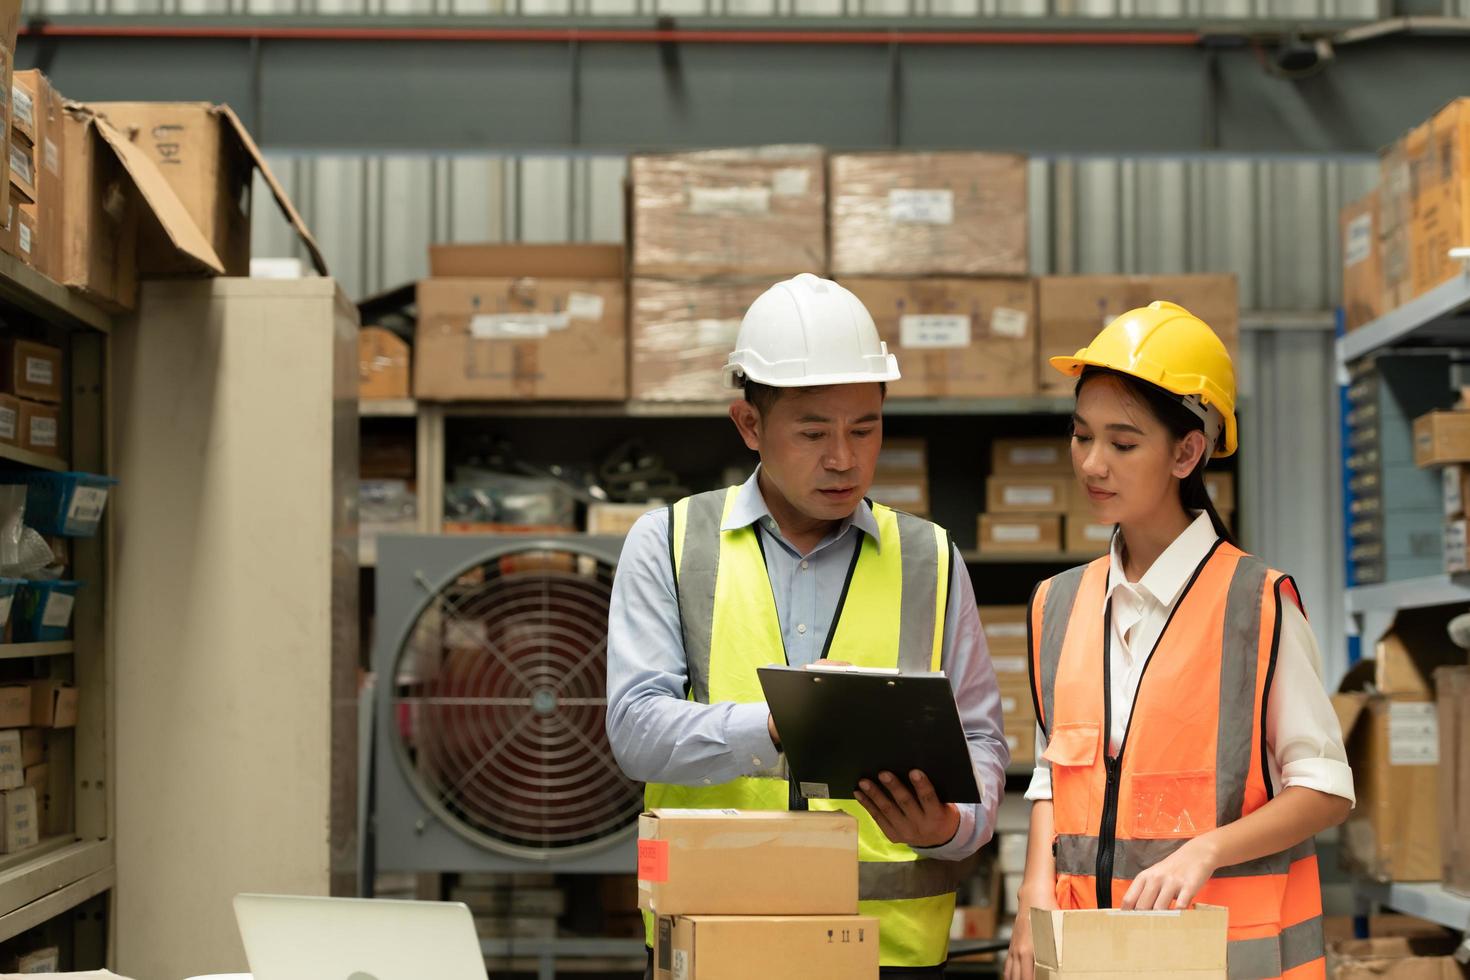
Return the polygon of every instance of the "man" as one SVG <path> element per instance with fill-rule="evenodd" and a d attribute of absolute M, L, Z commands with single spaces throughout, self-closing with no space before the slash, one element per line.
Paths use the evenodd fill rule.
<path fill-rule="evenodd" d="M 745 444 L 761 456 L 756 473 L 743 485 L 688 498 L 642 517 L 628 535 L 618 567 L 610 610 L 607 731 L 616 756 L 627 775 L 647 783 L 648 807 L 779 809 L 805 807 L 786 781 L 778 731 L 762 699 L 756 668 L 776 661 L 804 667 L 820 659 L 922 671 L 943 669 L 951 680 L 984 803 L 960 806 L 939 800 L 923 773 L 885 773 L 865 784 L 856 803 L 812 802 L 812 807 L 846 809 L 859 819 L 860 909 L 881 919 L 880 950 L 885 975 L 940 977 L 963 861 L 991 838 L 1008 760 L 998 691 L 965 565 L 942 528 L 865 500 L 883 437 L 881 411 L 887 382 L 899 378 L 897 362 L 879 339 L 871 316 L 853 294 L 836 283 L 805 274 L 773 286 L 750 307 L 725 370 L 726 386 L 745 390 L 729 413 Z"/>

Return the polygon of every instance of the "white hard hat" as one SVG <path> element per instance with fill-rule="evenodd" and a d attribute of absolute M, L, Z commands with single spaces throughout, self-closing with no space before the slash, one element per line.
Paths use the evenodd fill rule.
<path fill-rule="evenodd" d="M 897 360 L 882 342 L 869 312 L 854 294 L 835 282 L 807 273 L 776 284 L 756 299 L 743 318 L 736 343 L 722 374 L 728 388 L 741 388 L 746 380 L 776 387 L 798 387 L 893 381 L 900 378 Z"/>

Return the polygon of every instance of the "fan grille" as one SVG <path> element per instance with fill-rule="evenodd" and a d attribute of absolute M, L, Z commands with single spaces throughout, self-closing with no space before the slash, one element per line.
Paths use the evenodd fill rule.
<path fill-rule="evenodd" d="M 399 656 L 394 683 L 395 716 L 406 763 L 419 794 L 446 815 L 458 831 L 492 846 L 549 851 L 573 848 L 606 839 L 636 821 L 642 807 L 641 786 L 626 777 L 615 762 L 605 734 L 607 625 L 613 569 L 605 561 L 574 551 L 536 549 L 516 552 L 474 565 L 429 599 Z"/>

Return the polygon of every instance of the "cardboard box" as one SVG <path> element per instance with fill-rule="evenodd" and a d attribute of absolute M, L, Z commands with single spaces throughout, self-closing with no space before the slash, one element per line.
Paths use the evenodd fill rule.
<path fill-rule="evenodd" d="M 992 444 L 992 474 L 1009 476 L 1038 474 L 1071 476 L 1073 472 L 1070 449 L 1070 438 L 1003 438 L 994 440 Z"/>
<path fill-rule="evenodd" d="M 769 287 L 770 281 L 672 282 L 636 277 L 631 286 L 631 398 L 641 400 L 704 402 L 715 401 L 728 402 L 741 396 L 723 386 L 722 371 L 736 340 L 742 319 L 750 305 Z"/>
<path fill-rule="evenodd" d="M 0 686 L 0 729 L 20 728 L 30 724 L 31 706 L 31 688 L 24 684 Z"/>
<path fill-rule="evenodd" d="M 993 475 L 986 480 L 987 498 L 986 508 L 988 513 L 1061 514 L 1068 511 L 1072 484 L 1076 481 L 1070 476 L 1021 476 Z"/>
<path fill-rule="evenodd" d="M 1010 766 L 1035 765 L 1035 735 L 1034 728 L 1023 731 L 1006 731 L 1004 735 L 1010 754 Z"/>
<path fill-rule="evenodd" d="M 56 407 L 19 399 L 19 415 L 20 429 L 19 447 L 25 450 L 49 456 L 61 456 L 60 414 Z"/>
<path fill-rule="evenodd" d="M 34 266 L 41 246 L 37 225 L 35 205 L 16 202 L 5 209 L 5 225 L 0 231 L 0 251 L 19 259 L 26 264 Z"/>
<path fill-rule="evenodd" d="M 1235 477 L 1232 473 L 1216 471 L 1217 472 L 1206 472 L 1204 476 L 1205 489 L 1217 511 L 1223 514 L 1228 512 L 1233 513 L 1236 508 Z"/>
<path fill-rule="evenodd" d="M 83 106 L 68 103 L 63 123 L 62 172 L 63 201 L 60 282 L 114 313 L 132 309 L 136 304 L 140 228 L 147 232 L 147 248 L 157 263 L 174 265 L 199 275 L 223 275 L 223 264 L 159 169 L 124 135 Z"/>
<path fill-rule="evenodd" d="M 1020 653 L 1023 657 L 1028 656 L 1028 607 L 1024 605 L 979 605 L 978 612 L 993 662 L 997 653 Z M 1025 676 L 1028 670 L 1027 663 L 1023 660 L 1019 664 L 1008 661 L 1003 665 L 999 662 L 995 663 L 997 673 L 1009 672 Z"/>
<path fill-rule="evenodd" d="M 774 146 L 748 149 L 721 149 L 687 153 L 634 155 L 629 162 L 632 269 L 634 275 L 686 279 L 741 277 L 787 278 L 803 272 L 826 275 L 827 263 L 825 152 L 816 146 Z"/>
<path fill-rule="evenodd" d="M 897 510 L 924 517 L 930 514 L 929 482 L 927 476 L 877 473 L 868 491 L 868 497 L 876 502 Z"/>
<path fill-rule="evenodd" d="M 1435 692 L 1434 677 L 1437 669 L 1444 666 L 1459 666 L 1467 663 L 1467 653 L 1448 638 L 1447 627 L 1450 617 L 1446 610 L 1431 608 L 1405 609 L 1396 613 L 1391 625 L 1374 648 L 1372 677 L 1375 690 L 1384 694 L 1432 698 Z"/>
<path fill-rule="evenodd" d="M 1065 516 L 1065 551 L 1070 554 L 1077 555 L 1100 556 L 1108 553 L 1111 543 L 1115 525 L 1097 522 L 1091 514 L 1073 512 Z"/>
<path fill-rule="evenodd" d="M 418 283 L 418 316 L 414 347 L 414 390 L 417 398 L 431 401 L 539 399 L 566 400 L 621 400 L 627 397 L 625 305 L 622 283 L 614 280 L 500 279 L 429 279 Z"/>
<path fill-rule="evenodd" d="M 1332 698 L 1345 734 L 1349 764 L 1353 768 L 1357 805 L 1341 830 L 1345 859 L 1360 872 L 1381 881 L 1438 881 L 1442 866 L 1438 821 L 1439 761 L 1438 729 L 1435 702 L 1428 697 L 1409 695 L 1388 696 L 1341 692 Z M 1406 800 L 1414 800 L 1414 806 L 1404 806 Z"/>
<path fill-rule="evenodd" d="M 857 822 L 843 812 L 730 811 L 726 810 L 654 810 L 640 816 L 638 849 L 639 907 L 660 915 L 854 915 L 857 911 Z"/>
<path fill-rule="evenodd" d="M 1444 515 L 1447 519 L 1470 516 L 1470 480 L 1470 464 L 1449 464 L 1442 470 Z"/>
<path fill-rule="evenodd" d="M 27 727 L 22 730 L 22 759 L 24 767 L 31 767 L 42 764 L 46 759 L 45 731 L 39 728 Z M 27 687 L 27 702 L 29 708 L 29 687 Z"/>
<path fill-rule="evenodd" d="M 692 915 L 674 917 L 661 915 L 657 921 L 653 977 L 657 980 L 828 980 L 877 980 L 879 973 L 879 923 L 876 918 L 861 916 L 736 916 Z"/>
<path fill-rule="evenodd" d="M 1062 548 L 1061 526 L 1062 520 L 1059 515 L 1033 514 L 980 514 L 977 536 L 979 552 L 988 554 L 1015 553 L 1019 554 L 1060 552 Z"/>
<path fill-rule="evenodd" d="M 442 243 L 430 245 L 430 277 L 435 278 L 533 278 L 569 280 L 588 279 L 622 280 L 625 276 L 625 251 L 621 244 L 511 244 L 489 243 Z"/>
<path fill-rule="evenodd" d="M 359 330 L 359 398 L 367 400 L 376 399 L 405 399 L 411 397 L 410 370 L 410 349 L 407 343 L 392 332 L 382 327 L 368 326 Z"/>
<path fill-rule="evenodd" d="M 1350 332 L 1386 314 L 1384 275 L 1380 245 L 1379 193 L 1376 189 L 1365 197 L 1344 207 L 1340 214 L 1343 307 L 1346 330 Z"/>
<path fill-rule="evenodd" d="M 17 37 L 20 21 L 22 4 L 21 0 L 0 0 L 0 112 L 5 118 L 0 124 L 0 131 L 8 133 L 12 112 L 5 95 L 12 90 Z M 11 205 L 8 154 L 0 153 L 0 211 Z"/>
<path fill-rule="evenodd" d="M 10 790 L 24 785 L 24 771 L 21 735 L 18 729 L 0 730 L 0 790 Z"/>
<path fill-rule="evenodd" d="M 63 395 L 63 355 L 60 349 L 31 341 L 15 339 L 0 340 L 0 365 L 4 365 L 0 377 L 0 390 L 22 399 L 53 404 L 61 403 Z"/>
<path fill-rule="evenodd" d="M 48 788 L 49 768 L 45 762 L 34 765 L 27 765 L 23 771 L 24 786 L 36 789 L 39 798 L 43 798 Z"/>
<path fill-rule="evenodd" d="M 11 95 L 11 137 L 33 147 L 37 145 L 37 95 L 34 79 L 34 72 L 14 71 L 12 76 Z"/>
<path fill-rule="evenodd" d="M 11 445 L 18 445 L 20 440 L 20 401 L 13 396 L 7 395 L 0 395 L 0 443 Z"/>
<path fill-rule="evenodd" d="M 1446 573 L 1455 574 L 1470 572 L 1470 520 L 1459 518 L 1446 523 L 1444 530 L 1444 569 Z"/>
<path fill-rule="evenodd" d="M 41 818 L 36 790 L 29 787 L 22 787 L 0 793 L 0 812 L 3 816 L 3 845 L 0 849 L 4 854 L 14 854 L 39 844 L 41 833 Z"/>
<path fill-rule="evenodd" d="M 1386 937 L 1361 940 L 1341 941 L 1330 945 L 1327 950 L 1329 976 L 1334 980 L 1464 980 L 1468 972 L 1453 959 L 1455 943 L 1452 939 L 1423 937 Z"/>
<path fill-rule="evenodd" d="M 42 72 L 32 70 L 16 73 L 16 78 L 25 80 L 34 87 L 36 103 L 36 183 L 38 194 L 34 217 L 35 235 L 38 239 L 31 258 L 32 264 L 47 277 L 59 281 L 62 275 L 63 263 L 63 238 L 66 206 L 64 165 L 65 117 L 64 100 Z"/>
<path fill-rule="evenodd" d="M 1453 101 L 1410 134 L 1408 147 L 1412 200 L 1412 222 L 1409 236 L 1411 281 L 1414 294 L 1421 295 L 1438 285 L 1463 274 L 1463 263 L 1448 256 L 1451 248 L 1470 246 L 1470 98 L 1460 98 Z"/>
<path fill-rule="evenodd" d="M 1238 359 L 1239 289 L 1234 275 L 1110 276 L 1042 277 L 1038 282 L 1038 306 L 1040 322 L 1040 392 L 1064 397 L 1074 391 L 1077 381 L 1052 369 L 1046 361 L 1052 356 L 1069 356 L 1089 345 L 1099 332 L 1121 314 L 1160 299 L 1177 303 L 1205 321 L 1219 335 L 1233 358 Z"/>
<path fill-rule="evenodd" d="M 11 204 L 28 203 L 35 203 L 38 197 L 34 148 L 13 136 L 8 144 L 9 170 L 11 189 Z"/>
<path fill-rule="evenodd" d="M 68 683 L 51 679 L 30 681 L 31 699 L 31 725 L 40 728 L 72 728 L 76 726 L 78 715 L 78 688 Z"/>
<path fill-rule="evenodd" d="M 315 240 L 273 174 L 246 128 L 229 106 L 202 103 L 134 102 L 101 102 L 90 106 L 120 130 L 125 131 L 168 183 L 221 265 L 222 275 L 246 277 L 250 276 L 252 191 L 254 171 L 258 169 L 281 210 L 304 245 L 318 273 L 329 275 Z M 139 254 L 140 271 L 146 276 L 194 275 L 199 271 L 191 261 L 178 257 L 156 230 L 145 226 Z"/>
<path fill-rule="evenodd" d="M 927 440 L 920 438 L 885 438 L 880 449 L 875 468 L 876 473 L 892 475 L 928 475 Z"/>
<path fill-rule="evenodd" d="M 588 506 L 586 533 L 597 535 L 625 535 L 630 532 L 634 523 L 645 514 L 660 506 L 652 502 L 627 504 L 605 503 L 598 502 Z"/>
<path fill-rule="evenodd" d="M 1470 823 L 1470 666 L 1441 667 L 1436 672 L 1440 759 L 1439 822 L 1445 888 L 1470 896 L 1470 835 L 1465 832 Z"/>
<path fill-rule="evenodd" d="M 1413 427 L 1414 445 L 1414 462 L 1419 468 L 1454 463 L 1470 462 L 1470 411 L 1446 411 L 1431 412 L 1415 419 Z"/>
<path fill-rule="evenodd" d="M 1379 244 L 1384 283 L 1384 309 L 1389 312 L 1413 298 L 1410 237 L 1413 205 L 1413 192 L 1406 138 L 1396 141 L 1384 150 L 1380 158 L 1380 212 L 1381 224 Z"/>
<path fill-rule="evenodd" d="M 1132 977 L 1172 977 L 1190 980 L 1227 980 L 1227 909 L 1199 905 L 1189 910 L 1170 912 L 1121 912 L 1114 910 L 1031 911 L 1037 980 L 1073 980 L 1125 980 Z"/>
<path fill-rule="evenodd" d="M 832 266 L 835 276 L 1025 276 L 1029 269 L 1028 234 L 1027 159 L 1019 155 L 964 152 L 839 154 L 831 158 L 831 232 Z"/>
<path fill-rule="evenodd" d="M 1036 390 L 1037 329 L 1033 281 L 1026 279 L 919 279 L 911 280 L 848 278 L 841 282 L 857 296 L 872 315 L 880 335 L 899 362 L 902 378 L 888 384 L 890 398 L 971 398 L 1032 396 Z"/>

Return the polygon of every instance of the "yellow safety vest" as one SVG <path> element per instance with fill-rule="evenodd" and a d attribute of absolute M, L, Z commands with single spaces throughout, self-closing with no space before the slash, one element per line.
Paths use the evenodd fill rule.
<path fill-rule="evenodd" d="M 755 526 L 720 531 L 738 498 L 739 486 L 682 499 L 670 508 L 670 541 L 689 675 L 689 698 L 702 704 L 764 702 L 756 668 L 784 659 L 784 646 L 775 602 Z M 922 672 L 940 669 L 952 550 L 945 530 L 927 521 L 874 503 L 880 541 L 862 533 L 825 657 L 858 665 Z M 880 918 L 880 959 L 883 966 L 914 967 L 936 966 L 946 960 L 957 885 L 966 868 L 962 863 L 924 859 L 907 846 L 890 842 L 861 806 L 849 801 L 811 800 L 810 809 L 848 811 L 859 823 L 860 913 Z M 716 786 L 646 785 L 647 808 L 787 810 L 792 800 L 783 758 L 771 770 Z M 651 945 L 652 917 L 644 914 Z"/>

